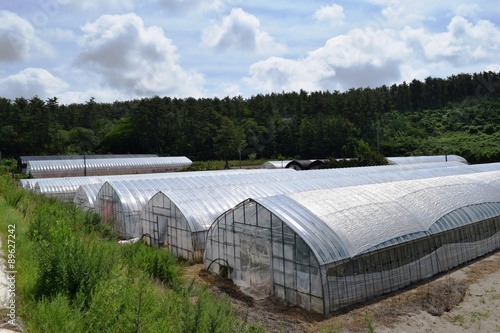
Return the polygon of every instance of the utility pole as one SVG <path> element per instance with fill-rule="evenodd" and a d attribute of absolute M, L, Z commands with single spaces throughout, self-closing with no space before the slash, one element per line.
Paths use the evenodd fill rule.
<path fill-rule="evenodd" d="M 85 178 L 87 176 L 86 167 L 86 157 L 85 152 L 83 156 L 84 166 L 84 174 Z"/>

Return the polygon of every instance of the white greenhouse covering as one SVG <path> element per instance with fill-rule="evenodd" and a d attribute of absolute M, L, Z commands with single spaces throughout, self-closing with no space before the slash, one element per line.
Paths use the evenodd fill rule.
<path fill-rule="evenodd" d="M 343 307 L 387 293 L 453 268 L 500 247 L 500 171 L 476 173 L 299 192 L 263 198 L 247 199 L 217 218 L 208 232 L 204 261 L 207 269 L 215 273 L 226 274 L 248 294 L 263 297 L 271 295 L 307 309 L 326 314 Z"/>
<path fill-rule="evenodd" d="M 400 165 L 405 164 L 424 163 L 447 162 L 458 162 L 468 164 L 467 160 L 461 156 L 455 155 L 436 155 L 434 156 L 419 156 L 397 157 L 386 157 L 386 161 L 387 159 L 390 164 Z"/>
<path fill-rule="evenodd" d="M 151 245 L 160 246 L 168 246 L 173 254 L 188 260 L 197 262 L 202 258 L 205 245 L 206 232 L 212 223 L 218 216 L 238 203 L 250 197 L 264 197 L 316 189 L 345 187 L 363 184 L 370 184 L 401 180 L 427 178 L 451 175 L 500 170 L 500 163 L 469 166 L 460 163 L 456 164 L 449 163 L 447 168 L 433 168 L 430 163 L 428 169 L 412 169 L 398 168 L 402 171 L 382 172 L 394 167 L 355 168 L 314 170 L 293 174 L 294 179 L 270 181 L 257 184 L 242 184 L 238 185 L 206 188 L 201 187 L 189 189 L 180 188 L 161 191 L 152 196 L 143 209 L 140 216 L 143 234 L 149 235 Z"/>
<path fill-rule="evenodd" d="M 151 157 L 129 158 L 85 159 L 59 160 L 39 160 L 27 162 L 27 173 L 36 178 L 69 177 L 76 176 L 90 176 L 103 175 L 126 174 L 149 173 L 172 172 L 190 166 L 193 162 L 186 157 L 181 156 L 179 157 Z"/>

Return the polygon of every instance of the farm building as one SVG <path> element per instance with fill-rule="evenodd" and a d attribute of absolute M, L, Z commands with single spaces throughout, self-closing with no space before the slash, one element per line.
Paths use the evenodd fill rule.
<path fill-rule="evenodd" d="M 247 199 L 218 217 L 208 231 L 204 261 L 207 270 L 228 276 L 247 293 L 255 297 L 273 296 L 312 311 L 326 314 L 349 305 L 393 291 L 451 269 L 500 247 L 500 171 L 477 173 L 299 192 L 263 198 Z"/>
<path fill-rule="evenodd" d="M 264 197 L 315 189 L 333 188 L 411 179 L 416 179 L 450 175 L 500 170 L 500 163 L 469 166 L 459 163 L 448 163 L 438 168 L 434 168 L 437 164 L 427 164 L 427 170 L 418 165 L 416 169 L 410 169 L 405 166 L 400 168 L 396 166 L 384 167 L 329 169 L 302 172 L 298 172 L 293 179 L 270 182 L 254 185 L 227 186 L 220 188 L 195 188 L 187 190 L 180 188 L 168 191 L 164 190 L 158 192 L 146 203 L 140 215 L 143 233 L 147 235 L 151 245 L 162 247 L 166 245 L 174 255 L 196 262 L 201 260 L 205 246 L 205 240 L 208 229 L 214 220 L 221 214 L 243 200 L 250 197 Z M 391 173 L 387 170 L 396 170 Z"/>
<path fill-rule="evenodd" d="M 155 173 L 172 172 L 190 166 L 193 162 L 186 157 L 150 157 L 128 158 L 85 159 L 51 160 L 35 160 L 27 162 L 26 172 L 36 178 L 47 178 L 62 177 L 85 176 L 112 175 L 119 174 Z"/>
<path fill-rule="evenodd" d="M 418 163 L 425 163 L 448 162 L 458 162 L 468 164 L 467 160 L 461 156 L 455 155 L 436 155 L 434 156 L 418 156 L 396 157 L 386 157 L 389 163 L 393 165 L 411 164 Z"/>
<path fill-rule="evenodd" d="M 143 207 L 150 198 L 160 190 L 173 190 L 183 188 L 220 186 L 232 184 L 265 182 L 291 178 L 298 172 L 291 170 L 265 170 L 257 169 L 249 170 L 242 169 L 238 170 L 229 170 L 194 172 L 185 172 L 172 174 L 173 177 L 157 179 L 148 179 L 121 181 L 110 181 L 105 183 L 98 193 L 95 203 L 95 211 L 102 215 L 103 220 L 106 221 L 110 219 L 114 220 L 116 231 L 124 238 L 134 238 L 142 236 L 142 229 L 139 222 L 140 213 Z"/>
<path fill-rule="evenodd" d="M 51 155 L 29 156 L 20 156 L 18 159 L 18 173 L 27 173 L 26 169 L 28 162 L 32 161 L 53 160 L 74 160 L 93 159 L 101 159 L 124 158 L 134 158 L 155 157 L 159 156 L 155 154 L 105 154 L 103 155 Z"/>

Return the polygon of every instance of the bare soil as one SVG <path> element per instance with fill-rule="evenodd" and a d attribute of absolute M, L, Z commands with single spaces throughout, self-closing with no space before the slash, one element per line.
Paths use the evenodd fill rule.
<path fill-rule="evenodd" d="M 205 272 L 203 264 L 186 267 L 186 277 L 208 285 L 215 297 L 225 294 L 231 297 L 234 308 L 240 318 L 248 322 L 259 322 L 266 326 L 268 332 L 367 332 L 371 331 L 382 332 L 440 332 L 444 330 L 458 332 L 483 332 L 475 326 L 474 310 L 479 308 L 477 302 L 484 306 L 480 320 L 483 328 L 493 329 L 485 332 L 500 332 L 500 311 L 496 310 L 500 303 L 500 252 L 496 252 L 452 271 L 408 288 L 360 304 L 326 316 L 310 312 L 298 307 L 288 305 L 277 299 L 270 297 L 260 301 L 255 300 L 241 292 L 230 280 Z M 478 294 L 484 298 L 480 300 L 476 299 Z M 491 295 L 487 300 L 484 295 Z M 429 318 L 433 320 L 429 325 Z M 471 322 L 466 322 L 469 317 Z"/>

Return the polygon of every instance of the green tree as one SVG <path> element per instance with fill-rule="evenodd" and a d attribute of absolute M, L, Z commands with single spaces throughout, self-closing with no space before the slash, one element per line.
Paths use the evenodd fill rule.
<path fill-rule="evenodd" d="M 228 169 L 229 165 L 228 161 L 229 157 L 234 156 L 238 152 L 245 148 L 246 144 L 246 138 L 244 130 L 240 127 L 234 124 L 234 123 L 229 117 L 225 116 L 221 118 L 221 125 L 217 132 L 216 136 L 214 140 L 217 148 L 217 154 L 223 158 L 226 162 L 225 168 Z"/>

